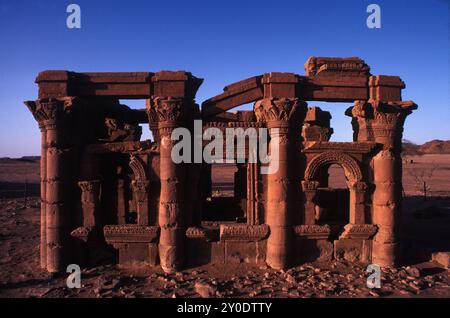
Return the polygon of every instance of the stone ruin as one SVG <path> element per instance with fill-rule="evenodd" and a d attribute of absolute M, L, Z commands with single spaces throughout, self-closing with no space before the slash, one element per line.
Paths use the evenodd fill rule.
<path fill-rule="evenodd" d="M 405 119 L 418 106 L 410 101 L 402 101 L 401 92 L 406 84 L 397 76 L 371 76 L 369 66 L 359 58 L 338 58 L 310 57 L 305 65 L 306 75 L 274 72 L 252 77 L 225 87 L 224 92 L 203 102 L 201 110 L 195 101 L 195 95 L 203 80 L 183 71 L 116 73 L 78 73 L 66 71 L 43 71 L 36 79 L 39 89 L 39 100 L 25 102 L 40 127 L 42 139 L 41 170 L 41 202 L 40 263 L 48 272 L 65 272 L 67 264 L 79 264 L 86 267 L 109 261 L 125 266 L 161 266 L 166 273 L 197 265 L 238 262 L 266 264 L 275 269 L 281 269 L 309 261 L 338 259 L 389 266 L 395 265 L 401 256 L 399 229 L 401 221 L 402 183 L 401 138 Z M 203 128 L 214 127 L 224 130 L 228 127 L 267 127 L 272 140 L 276 127 L 280 154 L 279 169 L 275 174 L 260 174 L 259 163 L 237 163 L 234 178 L 234 197 L 217 197 L 212 194 L 212 165 L 207 163 L 175 164 L 170 155 L 174 143 L 169 136 L 177 126 L 191 130 L 195 119 L 203 120 Z M 355 103 L 345 113 L 352 118 L 354 142 L 331 142 L 330 113 L 307 105 L 307 101 Z M 328 188 L 328 169 L 333 163 L 343 167 L 347 184 L 345 192 Z M 120 99 L 141 99 L 146 101 L 146 109 L 132 109 L 120 103 Z M 148 124 L 154 140 L 140 140 L 142 131 L 140 124 Z M 254 102 L 253 111 L 227 112 L 234 107 Z"/>

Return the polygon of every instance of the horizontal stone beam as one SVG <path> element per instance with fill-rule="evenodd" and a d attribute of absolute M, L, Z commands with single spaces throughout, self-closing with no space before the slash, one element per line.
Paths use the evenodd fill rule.
<path fill-rule="evenodd" d="M 163 71 L 154 73 L 150 72 L 109 72 L 87 73 L 80 73 L 61 70 L 43 71 L 36 77 L 36 82 L 39 86 L 39 98 L 54 98 L 66 96 L 93 97 L 105 97 L 121 99 L 146 99 L 154 96 L 168 97 L 166 96 L 177 97 L 194 98 L 197 91 L 203 80 L 192 75 L 191 73 L 183 71 Z"/>

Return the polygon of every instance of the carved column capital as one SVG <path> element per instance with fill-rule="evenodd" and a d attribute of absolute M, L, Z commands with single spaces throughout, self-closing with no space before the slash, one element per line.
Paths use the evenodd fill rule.
<path fill-rule="evenodd" d="M 303 191 L 313 191 L 315 192 L 319 186 L 319 182 L 317 181 L 305 180 L 301 182 Z"/>
<path fill-rule="evenodd" d="M 256 102 L 254 106 L 254 110 L 257 120 L 257 121 L 266 123 L 269 127 L 286 127 L 290 125 L 294 125 L 301 122 L 302 118 L 306 113 L 306 102 L 302 101 L 297 98 L 265 98 Z"/>
<path fill-rule="evenodd" d="M 352 190 L 356 192 L 364 192 L 368 189 L 368 185 L 366 182 L 358 181 L 354 181 L 352 182 L 347 182 L 347 184 L 350 190 Z"/>
<path fill-rule="evenodd" d="M 48 98 L 40 99 L 36 101 L 26 101 L 25 104 L 33 115 L 40 127 L 47 129 L 56 129 L 56 124 L 61 123 L 70 116 L 74 105 L 77 100 L 77 97 L 65 97 L 63 98 Z"/>
<path fill-rule="evenodd" d="M 358 100 L 350 110 L 346 114 L 353 117 L 357 126 L 358 140 L 376 141 L 382 143 L 387 148 L 399 148 L 403 131 L 403 126 L 406 118 L 417 106 L 413 101 L 390 101 L 370 100 L 366 101 Z"/>
<path fill-rule="evenodd" d="M 159 139 L 159 136 L 170 135 L 174 128 L 189 125 L 189 121 L 200 117 L 200 113 L 199 106 L 194 101 L 185 98 L 159 97 L 154 97 L 156 98 L 149 99 L 146 105 L 148 118 L 153 130 L 157 127 L 159 131 L 156 139 Z"/>
<path fill-rule="evenodd" d="M 147 180 L 133 180 L 131 183 L 133 190 L 133 191 L 138 192 L 148 193 L 150 182 Z"/>

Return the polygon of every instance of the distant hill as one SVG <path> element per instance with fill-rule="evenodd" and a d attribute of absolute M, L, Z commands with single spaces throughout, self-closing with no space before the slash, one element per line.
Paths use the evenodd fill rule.
<path fill-rule="evenodd" d="M 407 156 L 413 155 L 436 154 L 450 154 L 450 140 L 445 141 L 441 140 L 434 140 L 427 142 L 422 145 L 416 144 L 408 140 L 403 140 L 402 145 L 403 150 L 402 154 Z"/>
<path fill-rule="evenodd" d="M 427 154 L 450 154 L 450 140 L 445 141 L 441 140 L 434 140 L 427 142 L 420 146 L 419 148 L 422 153 Z"/>
<path fill-rule="evenodd" d="M 14 158 L 4 157 L 0 158 L 0 163 L 6 163 L 25 162 L 33 163 L 41 161 L 40 160 L 40 156 L 24 156 L 20 158 Z"/>

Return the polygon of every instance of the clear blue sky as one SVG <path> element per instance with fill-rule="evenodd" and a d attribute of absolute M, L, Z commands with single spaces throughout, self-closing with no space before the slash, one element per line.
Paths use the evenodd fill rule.
<path fill-rule="evenodd" d="M 187 70 L 205 80 L 197 96 L 198 103 L 219 93 L 225 85 L 255 75 L 272 71 L 286 71 L 304 74 L 303 65 L 309 56 L 359 56 L 372 66 L 372 74 L 400 75 L 407 85 L 402 98 L 414 100 L 420 108 L 407 119 L 404 137 L 419 143 L 432 139 L 450 139 L 449 56 L 449 1 L 445 0 L 376 0 L 314 1 L 286 0 L 178 0 L 160 1 L 88 0 L 56 1 L 0 0 L 0 156 L 39 155 L 40 134 L 36 123 L 22 102 L 37 98 L 37 87 L 34 80 L 39 71 L 50 69 L 65 69 L 75 71 L 130 71 Z M 342 115 L 349 104 L 326 104 L 310 102 L 332 112 L 335 133 L 332 139 L 339 141 L 351 140 L 350 118 Z M 66 6 L 71 3 L 80 4 L 82 12 L 82 27 L 79 31 L 66 28 Z M 366 7 L 371 3 L 380 4 L 382 12 L 382 29 L 368 29 Z M 132 107 L 145 107 L 143 102 L 133 102 Z"/>

